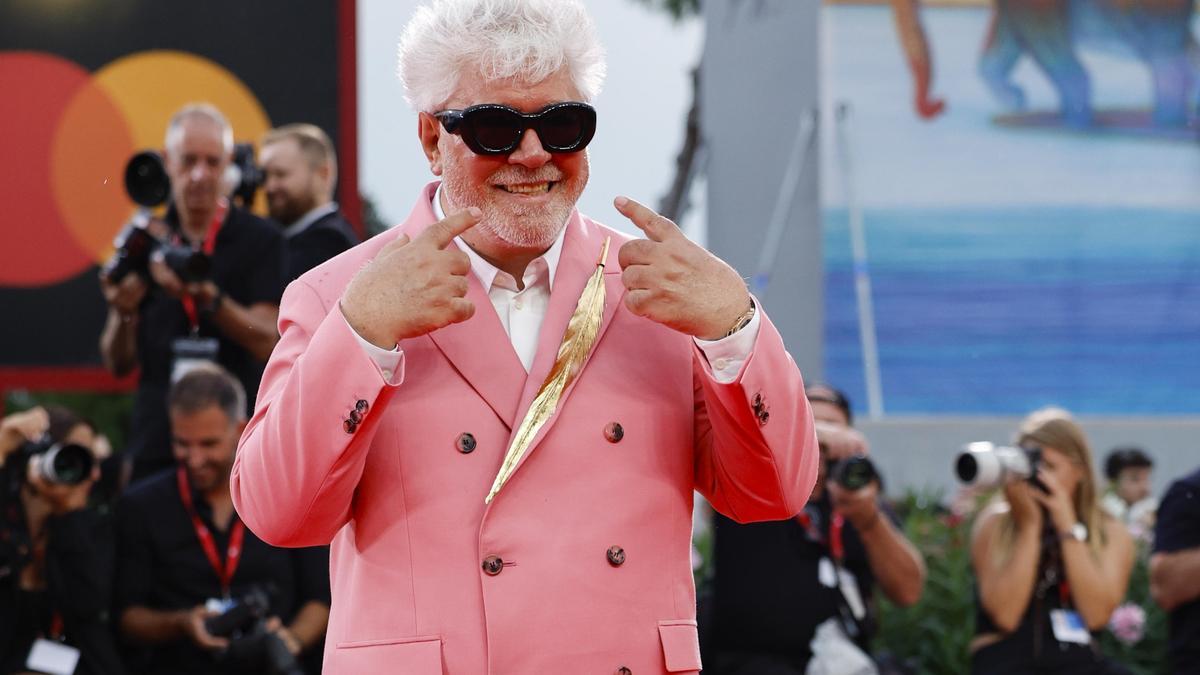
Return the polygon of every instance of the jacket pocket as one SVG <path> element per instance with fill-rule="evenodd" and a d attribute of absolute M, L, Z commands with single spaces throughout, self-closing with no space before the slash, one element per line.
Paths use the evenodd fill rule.
<path fill-rule="evenodd" d="M 438 635 L 388 639 L 339 642 L 327 665 L 331 672 L 362 673 L 403 673 L 407 675 L 443 675 L 442 640 Z"/>
<path fill-rule="evenodd" d="M 693 620 L 666 620 L 657 622 L 662 645 L 666 669 L 669 673 L 698 671 L 702 668 L 698 639 L 697 621 Z"/>

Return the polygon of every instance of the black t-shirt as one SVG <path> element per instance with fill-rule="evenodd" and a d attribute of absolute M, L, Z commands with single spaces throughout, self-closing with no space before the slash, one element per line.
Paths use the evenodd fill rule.
<path fill-rule="evenodd" d="M 288 261 L 288 281 L 293 280 L 314 267 L 349 249 L 360 242 L 358 235 L 340 211 L 333 211 L 317 220 L 300 232 L 290 236 L 286 236 Z"/>
<path fill-rule="evenodd" d="M 157 474 L 130 489 L 119 502 L 117 514 L 118 545 L 115 602 L 117 613 L 136 605 L 158 610 L 185 610 L 222 596 L 221 584 L 200 543 L 191 519 L 182 502 L 174 469 Z M 264 543 L 247 528 L 244 537 L 241 558 L 231 583 L 230 596 L 236 600 L 256 588 L 267 589 L 271 597 L 270 613 L 288 624 L 303 605 L 309 601 L 330 602 L 328 547 L 293 549 L 277 548 Z M 216 673 L 235 672 L 189 641 L 161 645 L 129 659 L 131 670 L 148 673 Z M 213 535 L 216 548 L 224 564 L 230 531 L 219 531 L 213 524 L 207 502 L 192 490 L 197 513 Z"/>
<path fill-rule="evenodd" d="M 1200 548 L 1200 469 L 1173 483 L 1160 503 L 1157 514 L 1154 549 L 1156 553 L 1168 553 Z M 1200 598 L 1178 607 L 1169 614 L 1169 644 L 1168 653 L 1172 673 L 1200 673 Z"/>
<path fill-rule="evenodd" d="M 785 660 L 801 670 L 811 656 L 809 646 L 818 625 L 839 613 L 840 593 L 822 582 L 818 576 L 822 558 L 830 556 L 827 544 L 815 540 L 797 519 L 741 525 L 718 514 L 714 520 L 714 574 L 709 625 L 703 628 L 706 655 L 724 652 L 752 655 L 769 655 Z M 870 604 L 874 582 L 865 548 L 855 528 L 846 521 L 842 531 L 844 554 L 843 567 L 854 575 L 864 601 Z M 830 506 L 827 497 L 807 505 L 813 527 L 827 539 L 829 534 Z M 891 510 L 883 507 L 882 515 L 897 522 Z"/>
<path fill-rule="evenodd" d="M 133 413 L 128 451 L 137 461 L 167 464 L 171 457 L 169 424 L 166 403 L 173 363 L 172 341 L 190 334 L 191 324 L 182 304 L 152 285 L 140 309 L 140 319 L 137 329 L 137 349 L 141 373 Z M 238 208 L 230 208 L 217 236 L 212 255 L 211 279 L 228 297 L 246 307 L 259 303 L 279 304 L 283 292 L 286 257 L 282 235 L 277 226 Z M 212 320 L 200 313 L 199 336 L 219 338 L 218 362 L 238 378 L 246 390 L 248 408 L 252 408 L 265 365 L 255 359 L 241 346 L 223 335 Z M 169 213 L 167 220 L 174 228 L 177 223 Z"/>

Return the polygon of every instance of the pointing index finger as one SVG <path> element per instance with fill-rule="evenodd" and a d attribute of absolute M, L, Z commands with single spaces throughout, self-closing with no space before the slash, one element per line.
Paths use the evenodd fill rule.
<path fill-rule="evenodd" d="M 431 244 L 438 249 L 444 249 L 459 235 L 475 226 L 482 219 L 482 213 L 477 207 L 470 207 L 433 224 L 414 239 L 414 243 L 426 243 Z"/>
<path fill-rule="evenodd" d="M 678 232 L 678 228 L 673 222 L 651 209 L 628 197 L 620 196 L 614 200 L 614 204 L 618 211 L 644 232 L 649 239 L 656 242 L 660 242 Z"/>

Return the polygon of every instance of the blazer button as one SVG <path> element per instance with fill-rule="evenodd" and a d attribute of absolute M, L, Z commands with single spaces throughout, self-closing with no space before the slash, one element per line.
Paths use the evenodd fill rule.
<path fill-rule="evenodd" d="M 622 547 L 618 546 L 613 546 L 608 549 L 606 554 L 609 563 L 614 567 L 619 567 L 626 561 L 626 555 Z"/>
<path fill-rule="evenodd" d="M 756 393 L 753 398 L 752 405 L 753 407 L 758 408 L 762 407 L 764 401 L 761 393 Z"/>
<path fill-rule="evenodd" d="M 358 410 L 356 409 L 350 411 L 349 416 L 350 421 L 356 424 L 360 423 L 362 420 L 362 416 Z"/>
<path fill-rule="evenodd" d="M 629 668 L 622 666 L 615 671 L 615 675 L 632 675 L 632 671 Z"/>
<path fill-rule="evenodd" d="M 623 439 L 624 433 L 622 425 L 618 422 L 612 422 L 604 427 L 604 435 L 607 440 L 612 443 L 618 443 Z"/>
<path fill-rule="evenodd" d="M 761 426 L 765 426 L 769 419 L 770 415 L 768 411 L 762 410 L 758 415 L 758 419 Z"/>
<path fill-rule="evenodd" d="M 457 439 L 456 446 L 460 453 L 465 454 L 471 453 L 476 447 L 476 441 L 473 434 L 464 431 Z"/>
<path fill-rule="evenodd" d="M 482 564 L 483 571 L 490 576 L 496 576 L 503 570 L 503 560 L 498 556 L 492 555 L 485 558 Z"/>
<path fill-rule="evenodd" d="M 365 414 L 369 409 L 369 404 L 367 400 L 363 399 L 359 399 L 356 403 L 355 408 L 360 414 Z"/>
<path fill-rule="evenodd" d="M 356 430 L 358 425 L 350 419 L 345 419 L 343 427 L 345 432 L 349 434 L 353 434 Z"/>

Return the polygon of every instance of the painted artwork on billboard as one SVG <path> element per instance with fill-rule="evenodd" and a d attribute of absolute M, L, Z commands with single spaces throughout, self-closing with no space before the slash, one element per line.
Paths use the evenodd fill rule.
<path fill-rule="evenodd" d="M 831 112 L 823 128 L 823 201 L 826 230 L 826 378 L 845 386 L 863 406 L 874 397 L 885 414 L 1016 414 L 1048 403 L 1095 415 L 1196 414 L 1200 408 L 1200 231 L 1200 145 L 1196 105 L 1200 86 L 1200 25 L 1191 0 L 1135 3 L 1113 0 L 967 2 L 921 6 L 912 0 L 825 6 L 823 78 Z M 855 231 L 861 232 L 865 251 L 856 257 L 852 251 Z"/>

